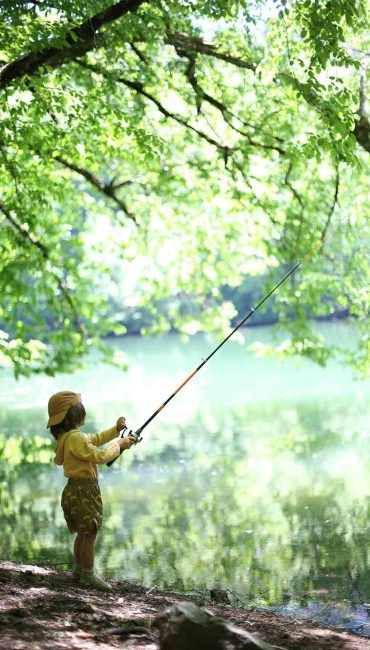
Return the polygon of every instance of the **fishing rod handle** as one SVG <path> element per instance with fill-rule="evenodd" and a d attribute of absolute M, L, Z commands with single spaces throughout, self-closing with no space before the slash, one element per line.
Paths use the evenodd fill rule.
<path fill-rule="evenodd" d="M 120 438 L 124 438 L 125 431 L 127 431 L 127 426 L 124 426 L 124 427 L 120 433 Z M 110 467 L 118 457 L 116 457 L 116 458 L 111 461 L 105 464 L 109 467 Z M 119 456 L 123 453 L 124 449 L 120 449 L 120 453 Z"/>
<path fill-rule="evenodd" d="M 138 444 L 142 439 L 141 435 L 142 429 L 143 428 L 140 428 L 134 432 L 131 430 L 128 432 L 126 437 L 130 437 L 135 438 L 135 440 L 134 444 Z M 126 449 L 121 449 L 120 452 L 119 456 L 115 458 L 107 463 L 105 464 L 109 467 L 116 461 L 123 452 Z M 127 431 L 127 427 L 125 426 L 122 430 L 120 437 L 123 438 L 125 437 L 125 432 Z"/>

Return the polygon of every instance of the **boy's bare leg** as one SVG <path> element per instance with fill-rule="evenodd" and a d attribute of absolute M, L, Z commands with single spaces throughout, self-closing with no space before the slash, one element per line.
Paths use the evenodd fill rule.
<path fill-rule="evenodd" d="M 80 566 L 82 565 L 81 556 L 81 548 L 84 536 L 83 533 L 77 533 L 74 543 L 74 557 L 76 566 Z"/>
<path fill-rule="evenodd" d="M 84 534 L 81 549 L 81 560 L 82 564 L 81 575 L 81 584 L 90 587 L 106 591 L 111 590 L 111 586 L 99 577 L 94 574 L 94 548 L 97 531 L 92 532 L 94 533 Z"/>
<path fill-rule="evenodd" d="M 84 537 L 82 533 L 77 533 L 74 543 L 73 549 L 74 555 L 75 565 L 72 574 L 73 579 L 79 581 L 81 577 L 82 562 L 81 557 L 81 548 L 83 541 L 83 537 Z"/>
<path fill-rule="evenodd" d="M 97 532 L 95 531 L 88 534 L 82 534 L 82 540 L 80 548 L 80 554 L 82 567 L 89 569 L 92 569 L 94 566 L 94 549 Z"/>

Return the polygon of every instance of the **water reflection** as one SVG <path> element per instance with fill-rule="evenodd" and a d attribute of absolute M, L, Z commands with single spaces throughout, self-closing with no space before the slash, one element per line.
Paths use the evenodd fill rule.
<path fill-rule="evenodd" d="M 216 586 L 227 591 L 234 602 L 273 607 L 318 617 L 336 624 L 349 623 L 367 633 L 368 625 L 366 602 L 370 601 L 369 547 L 370 529 L 370 438 L 366 433 L 370 414 L 369 389 L 364 383 L 355 384 L 348 373 L 334 365 L 322 370 L 308 363 L 279 365 L 271 360 L 257 360 L 232 342 L 214 362 L 211 373 L 200 376 L 174 405 L 153 422 L 141 445 L 121 457 L 111 470 L 104 468 L 101 479 L 106 518 L 97 545 L 98 564 L 104 573 L 179 591 L 206 593 Z M 0 558 L 68 567 L 71 562 L 71 537 L 67 531 L 59 503 L 64 481 L 60 471 L 52 465 L 52 442 L 45 429 L 45 405 L 50 394 L 66 385 L 67 378 L 38 377 L 16 383 L 7 375 L 0 399 Z M 141 424 L 208 349 L 200 338 L 189 347 L 181 346 L 177 339 L 129 342 L 137 356 L 129 376 L 100 365 L 68 377 L 68 389 L 81 391 L 90 401 L 86 431 L 100 430 L 110 422 L 113 414 L 125 413 L 130 423 Z"/>
<path fill-rule="evenodd" d="M 369 545 L 370 525 L 370 490 L 369 441 L 363 437 L 363 424 L 367 415 L 366 404 L 356 405 L 356 426 L 353 430 L 351 409 L 340 400 L 328 403 L 296 402 L 235 409 L 227 414 L 219 429 L 200 416 L 185 427 L 162 427 L 161 436 L 140 453 L 124 456 L 121 465 L 104 472 L 102 482 L 105 506 L 105 526 L 98 542 L 99 567 L 108 575 L 117 575 L 147 584 L 189 592 L 209 589 L 217 585 L 247 604 L 309 609 L 326 606 L 328 617 L 334 603 L 363 603 L 370 599 Z M 63 480 L 50 463 L 52 442 L 46 437 L 32 434 L 37 428 L 30 409 L 24 418 L 22 434 L 9 435 L 20 419 L 11 412 L 5 413 L 4 428 L 9 434 L 0 438 L 1 468 L 0 497 L 1 558 L 58 565 L 69 564 L 71 539 L 63 521 L 59 501 Z"/>

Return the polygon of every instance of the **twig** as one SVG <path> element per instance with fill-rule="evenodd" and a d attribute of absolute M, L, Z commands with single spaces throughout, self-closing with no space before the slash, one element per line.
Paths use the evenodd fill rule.
<path fill-rule="evenodd" d="M 104 183 L 94 174 L 88 170 L 77 165 L 57 154 L 54 159 L 56 160 L 66 167 L 82 176 L 106 196 L 114 201 L 118 206 L 126 215 L 129 218 L 138 226 L 138 222 L 135 216 L 128 208 L 123 200 L 116 195 L 116 190 L 130 183 L 130 181 L 125 181 L 122 183 L 114 184 L 113 181 L 110 183 Z"/>
<path fill-rule="evenodd" d="M 336 170 L 335 185 L 334 196 L 333 201 L 322 232 L 320 239 L 322 243 L 326 237 L 331 221 L 338 199 L 340 179 L 339 172 L 339 165 L 337 160 L 336 163 Z"/>

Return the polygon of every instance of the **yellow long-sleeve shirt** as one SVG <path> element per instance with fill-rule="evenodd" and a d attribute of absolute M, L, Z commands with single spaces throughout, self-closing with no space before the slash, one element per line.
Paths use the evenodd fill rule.
<path fill-rule="evenodd" d="M 96 449 L 100 446 L 118 436 L 117 430 L 116 426 L 96 434 L 85 434 L 77 429 L 73 429 L 60 435 L 57 440 L 54 461 L 57 465 L 63 465 L 64 469 L 64 475 L 69 478 L 98 478 L 98 469 L 97 465 L 106 463 L 119 456 L 120 450 L 118 442 L 116 442 L 104 449 Z"/>

